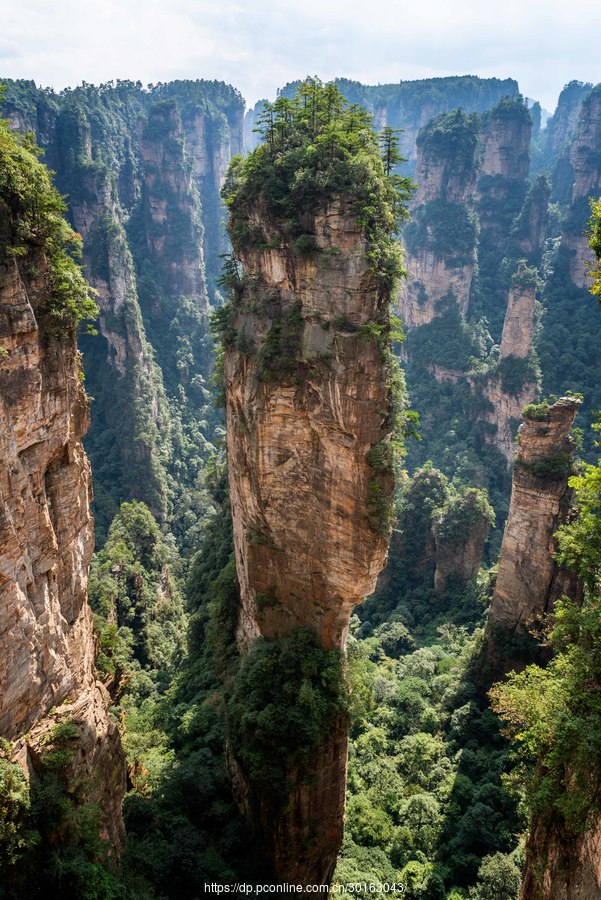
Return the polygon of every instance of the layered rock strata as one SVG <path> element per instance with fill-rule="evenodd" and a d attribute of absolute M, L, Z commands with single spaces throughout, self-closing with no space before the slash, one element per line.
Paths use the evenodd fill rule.
<path fill-rule="evenodd" d="M 517 423 L 525 406 L 534 401 L 537 395 L 537 386 L 533 363 L 528 367 L 527 362 L 532 355 L 536 316 L 536 271 L 522 266 L 512 280 L 505 317 L 499 354 L 499 363 L 481 388 L 482 394 L 489 402 L 489 408 L 481 415 L 484 420 L 494 425 L 494 431 L 485 435 L 485 439 L 500 450 L 510 465 L 516 453 L 515 443 Z M 511 377 L 512 369 L 518 376 Z M 478 389 L 477 385 L 472 385 L 474 390 Z"/>
<path fill-rule="evenodd" d="M 34 771 L 44 748 L 44 737 L 55 722 L 67 719 L 76 725 L 80 735 L 69 772 L 70 781 L 88 780 L 84 800 L 98 803 L 102 813 L 102 830 L 118 852 L 125 838 L 120 806 L 125 790 L 125 767 L 117 727 L 107 714 L 108 695 L 93 673 L 95 652 L 91 613 L 86 599 L 88 570 L 93 544 L 90 468 L 81 441 L 89 423 L 88 404 L 80 376 L 81 367 L 74 336 L 54 338 L 47 328 L 46 306 L 50 288 L 44 258 L 40 255 L 33 268 L 29 257 L 19 266 L 13 258 L 0 266 L 0 436 L 0 736 L 16 743 L 16 755 L 28 773 Z"/>
<path fill-rule="evenodd" d="M 524 632 L 544 617 L 552 613 L 555 601 L 564 594 L 578 596 L 578 588 L 572 575 L 557 564 L 553 558 L 557 548 L 554 535 L 560 525 L 566 521 L 570 507 L 571 492 L 568 486 L 574 443 L 568 434 L 581 401 L 571 398 L 562 398 L 546 410 L 536 407 L 532 413 L 525 412 L 523 423 L 519 430 L 519 451 L 514 468 L 511 501 L 498 567 L 498 576 L 489 616 L 489 626 L 500 625 L 509 630 Z"/>
<path fill-rule="evenodd" d="M 422 130 L 417 140 L 417 163 L 415 179 L 418 185 L 412 208 L 412 220 L 405 232 L 408 277 L 401 287 L 399 299 L 399 312 L 408 328 L 412 328 L 427 324 L 439 313 L 438 305 L 444 300 L 455 300 L 463 316 L 467 313 L 474 269 L 477 232 L 473 216 L 473 196 L 477 174 L 477 117 L 467 115 L 461 110 L 436 117 Z"/>
<path fill-rule="evenodd" d="M 364 235 L 344 198 L 336 198 L 304 224 L 315 235 L 316 251 L 301 255 L 294 251 L 290 238 L 257 207 L 248 224 L 265 236 L 261 244 L 239 251 L 245 279 L 234 305 L 233 326 L 236 335 L 225 355 L 228 451 L 235 551 L 242 600 L 236 637 L 243 653 L 255 637 L 276 639 L 304 626 L 315 631 L 324 650 L 343 649 L 352 609 L 372 591 L 386 558 L 388 539 L 387 512 L 393 489 L 392 472 L 375 464 L 374 448 L 385 451 L 392 425 L 385 359 L 374 330 L 387 320 L 388 297 L 368 268 Z M 250 818 L 265 829 L 278 879 L 300 883 L 327 882 L 331 876 L 342 835 L 346 760 L 346 722 L 339 722 L 314 753 L 308 780 L 295 781 L 285 811 L 273 812 L 271 798 L 249 783 L 239 765 L 233 767 L 243 807 L 253 806 Z"/>
<path fill-rule="evenodd" d="M 597 199 L 601 191 L 601 89 L 601 85 L 597 85 L 584 100 L 580 109 L 577 129 L 569 154 L 573 177 L 571 201 L 571 208 L 567 218 L 562 237 L 562 246 L 569 254 L 570 277 L 579 288 L 589 288 L 591 283 L 588 270 L 593 261 L 593 254 L 589 247 L 586 225 L 590 216 L 589 197 Z"/>

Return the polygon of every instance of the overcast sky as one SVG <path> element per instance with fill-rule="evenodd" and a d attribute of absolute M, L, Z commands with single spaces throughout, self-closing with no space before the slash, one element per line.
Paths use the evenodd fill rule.
<path fill-rule="evenodd" d="M 598 51 L 601 28 L 601 2 L 587 0 L 412 0 L 247 0 L 109 0 L 0 0 L 0 77 L 32 78 L 39 84 L 60 88 L 86 81 L 94 83 L 120 78 L 152 82 L 183 78 L 221 79 L 237 87 L 250 105 L 262 97 L 273 97 L 278 86 L 311 73 L 326 80 L 340 75 L 372 84 L 435 76 L 468 74 L 517 78 L 522 92 L 553 112 L 561 86 L 573 79 L 601 82 Z"/>

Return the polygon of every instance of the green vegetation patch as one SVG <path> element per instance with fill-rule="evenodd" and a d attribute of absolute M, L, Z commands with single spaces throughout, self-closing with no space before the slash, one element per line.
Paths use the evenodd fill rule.
<path fill-rule="evenodd" d="M 295 771 L 301 781 L 308 774 L 312 753 L 347 712 L 349 699 L 344 670 L 344 658 L 341 652 L 322 649 L 315 634 L 309 629 L 297 629 L 288 636 L 275 641 L 257 640 L 242 660 L 227 706 L 228 731 L 232 749 L 252 780 L 270 788 L 281 802 L 286 800 Z"/>
<path fill-rule="evenodd" d="M 5 260 L 39 256 L 39 270 L 43 271 L 42 258 L 46 261 L 50 291 L 47 302 L 47 309 L 51 316 L 51 332 L 57 335 L 72 334 L 79 321 L 96 318 L 98 311 L 89 287 L 75 258 L 81 254 L 81 237 L 74 232 L 63 217 L 66 208 L 60 195 L 51 184 L 49 172 L 37 158 L 40 152 L 29 135 L 23 136 L 11 130 L 6 120 L 0 120 L 0 252 Z"/>
<path fill-rule="evenodd" d="M 373 129 L 373 118 L 358 105 L 348 103 L 333 83 L 325 84 L 311 77 L 301 84 L 292 100 L 281 95 L 274 104 L 266 103 L 258 125 L 264 141 L 245 158 L 238 156 L 232 160 L 222 193 L 230 212 L 229 231 L 235 251 L 256 244 L 256 239 L 250 219 L 257 208 L 263 206 L 269 216 L 294 243 L 295 250 L 301 256 L 314 250 L 313 236 L 306 226 L 306 218 L 316 213 L 337 194 L 348 198 L 359 226 L 363 228 L 367 244 L 367 257 L 383 288 L 390 290 L 403 272 L 400 245 L 393 237 L 401 220 L 407 217 L 406 203 L 411 189 L 410 180 L 393 173 L 392 168 L 400 159 L 393 134 L 383 134 L 381 144 Z"/>

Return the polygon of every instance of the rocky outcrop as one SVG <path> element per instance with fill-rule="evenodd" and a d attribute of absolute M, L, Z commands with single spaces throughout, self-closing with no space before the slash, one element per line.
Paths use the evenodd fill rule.
<path fill-rule="evenodd" d="M 148 118 L 140 144 L 143 167 L 143 222 L 149 256 L 156 261 L 157 271 L 167 294 L 174 296 L 181 295 L 192 298 L 206 317 L 208 310 L 202 250 L 202 229 L 200 203 L 185 149 L 183 126 L 176 102 L 172 99 L 159 102 L 150 108 Z M 198 140 L 196 147 L 199 153 L 206 152 Z"/>
<path fill-rule="evenodd" d="M 315 632 L 324 650 L 343 649 L 352 609 L 372 591 L 386 558 L 388 539 L 388 510 L 393 488 L 392 472 L 385 462 L 391 424 L 385 360 L 375 333 L 387 316 L 388 298 L 367 266 L 365 237 L 347 202 L 340 197 L 329 202 L 304 225 L 315 235 L 316 251 L 299 254 L 284 230 L 272 222 L 259 205 L 248 221 L 253 233 L 263 233 L 262 243 L 239 250 L 244 276 L 234 307 L 231 336 L 225 358 L 228 457 L 236 563 L 242 598 L 236 638 L 243 653 L 258 636 L 273 640 L 305 626 Z M 303 883 L 329 881 L 342 835 L 346 757 L 346 725 L 341 721 L 312 755 L 310 778 L 294 783 L 285 811 L 274 812 L 271 798 L 255 786 L 253 791 L 236 767 L 234 782 L 245 786 L 242 806 L 254 799 L 253 822 L 270 823 L 267 836 L 278 879 Z"/>
<path fill-rule="evenodd" d="M 512 280 L 512 288 L 509 295 L 505 317 L 499 355 L 500 359 L 511 357 L 524 358 L 528 357 L 532 350 L 536 315 L 536 271 L 527 269 L 522 265 Z"/>
<path fill-rule="evenodd" d="M 503 99 L 492 111 L 484 131 L 482 152 L 481 177 L 499 177 L 522 180 L 528 176 L 530 157 L 529 151 L 532 123 L 527 107 L 518 100 Z"/>
<path fill-rule="evenodd" d="M 538 392 L 536 363 L 533 357 L 533 343 L 536 319 L 537 270 L 521 265 L 513 279 L 506 310 L 498 361 L 483 382 L 471 381 L 472 390 L 479 393 L 488 401 L 479 418 L 494 426 L 494 430 L 484 434 L 485 440 L 500 450 L 510 465 L 517 451 L 515 443 L 517 425 L 524 407 L 535 400 Z"/>
<path fill-rule="evenodd" d="M 577 129 L 582 103 L 592 88 L 593 84 L 573 81 L 564 86 L 559 96 L 556 111 L 547 123 L 547 146 L 549 154 L 554 155 L 559 154 L 566 143 L 572 140 Z"/>
<path fill-rule="evenodd" d="M 597 818 L 597 823 L 583 835 L 567 837 L 563 827 L 550 816 L 537 821 L 531 828 L 526 848 L 526 862 L 519 900 L 596 900 L 601 894 L 601 821 Z"/>
<path fill-rule="evenodd" d="M 417 165 L 415 177 L 418 187 L 412 207 L 412 219 L 405 231 L 407 279 L 401 287 L 398 309 L 407 327 L 412 328 L 427 324 L 438 314 L 441 300 L 455 301 L 464 317 L 467 313 L 475 261 L 477 229 L 473 214 L 472 202 L 477 173 L 478 119 L 458 110 L 434 118 L 420 133 L 417 140 Z"/>
<path fill-rule="evenodd" d="M 91 614 L 86 597 L 88 570 L 93 544 L 90 468 L 80 440 L 89 425 L 88 404 L 80 377 L 81 365 L 73 336 L 53 337 L 45 311 L 51 286 L 43 255 L 9 260 L 0 264 L 0 488 L 0 736 L 17 743 L 15 753 L 27 772 L 33 771 L 44 746 L 44 737 L 55 718 L 70 719 L 81 734 L 70 768 L 70 780 L 94 779 L 84 798 L 100 805 L 103 831 L 119 852 L 124 836 L 120 807 L 125 790 L 125 768 L 117 728 L 107 713 L 108 695 L 93 673 L 95 652 Z"/>
<path fill-rule="evenodd" d="M 252 278 L 235 310 L 233 326 L 245 342 L 256 341 L 250 352 L 228 351 L 225 362 L 230 480 L 237 561 L 242 601 L 239 640 L 242 647 L 258 634 L 270 638 L 285 634 L 294 627 L 312 626 L 325 649 L 342 647 L 351 610 L 372 590 L 387 555 L 387 528 L 380 526 L 368 503 L 371 485 L 379 481 L 367 458 L 371 448 L 389 439 L 390 425 L 386 372 L 378 342 L 370 337 L 370 324 L 382 316 L 386 304 L 366 266 L 364 235 L 342 200 L 336 200 L 315 217 L 313 225 L 319 252 L 299 257 L 280 233 L 278 249 L 258 249 L 242 253 L 242 267 Z M 289 358 L 268 359 L 271 340 L 285 329 L 289 334 Z M 277 595 L 277 602 L 261 612 L 257 607 L 256 594 Z M 257 211 L 257 223 L 275 244 L 276 233 Z M 381 486 L 388 498 L 392 489 L 392 475 L 388 475 Z M 286 346 L 280 343 L 279 354 L 286 354 Z"/>
<path fill-rule="evenodd" d="M 564 594 L 577 597 L 578 593 L 574 578 L 554 561 L 554 555 L 557 549 L 554 535 L 560 525 L 567 520 L 570 507 L 571 492 L 567 483 L 570 474 L 574 443 L 568 435 L 581 401 L 571 398 L 562 398 L 553 405 L 540 404 L 524 411 L 524 421 L 519 430 L 519 449 L 514 468 L 511 500 L 498 567 L 497 581 L 489 615 L 489 627 L 499 625 L 511 631 L 525 632 L 544 617 L 552 613 L 555 601 Z"/>
<path fill-rule="evenodd" d="M 524 256 L 529 264 L 534 265 L 540 264 L 547 234 L 549 216 L 548 209 L 551 188 L 546 176 L 539 176 L 534 183 L 526 196 L 523 207 L 512 229 L 509 242 L 515 245 L 516 255 Z"/>
<path fill-rule="evenodd" d="M 441 595 L 452 585 L 465 585 L 478 574 L 482 562 L 484 549 L 488 536 L 492 520 L 489 509 L 483 506 L 480 492 L 472 489 L 465 492 L 462 496 L 447 504 L 433 520 L 432 529 L 435 562 L 434 585 L 435 593 Z"/>
<path fill-rule="evenodd" d="M 574 283 L 580 288 L 588 288 L 592 283 L 587 271 L 594 258 L 588 244 L 588 237 L 585 232 L 587 223 L 590 216 L 589 197 L 598 197 L 601 192 L 601 103 L 601 85 L 597 85 L 586 97 L 582 103 L 575 137 L 570 149 L 569 157 L 573 173 L 572 202 L 562 237 L 562 246 L 569 253 L 570 263 L 570 275 Z"/>
<path fill-rule="evenodd" d="M 223 213 L 219 192 L 229 157 L 241 149 L 243 100 L 236 90 L 218 82 L 188 81 L 143 88 L 140 83 L 119 82 L 97 87 L 87 85 L 59 94 L 36 88 L 32 82 L 9 82 L 3 108 L 20 128 L 33 130 L 62 192 L 68 196 L 70 221 L 84 239 L 84 260 L 89 281 L 95 286 L 100 313 L 97 337 L 86 336 L 80 344 L 87 364 L 89 392 L 93 397 L 91 429 L 85 442 L 94 467 L 96 523 L 99 535 L 105 535 L 112 517 L 122 500 L 142 499 L 160 520 L 167 515 L 169 474 L 177 467 L 177 479 L 194 481 L 199 462 L 198 446 L 207 456 L 211 449 L 208 379 L 211 359 L 208 331 L 208 297 L 215 297 L 220 252 L 224 252 Z M 194 441 L 182 437 L 189 420 L 194 421 Z M 183 460 L 182 444 L 195 446 Z M 206 434 L 198 435 L 200 421 Z"/>
<path fill-rule="evenodd" d="M 530 145 L 532 122 L 527 106 L 521 100 L 505 98 L 483 118 L 482 146 L 480 176 L 477 188 L 477 207 L 480 225 L 486 243 L 502 244 L 506 242 L 513 221 L 520 211 L 527 192 L 527 179 L 530 161 Z"/>

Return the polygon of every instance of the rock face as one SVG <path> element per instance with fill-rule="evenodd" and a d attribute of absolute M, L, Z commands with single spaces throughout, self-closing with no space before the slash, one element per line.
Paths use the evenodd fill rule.
<path fill-rule="evenodd" d="M 222 208 L 219 193 L 228 159 L 242 147 L 243 100 L 236 90 L 220 83 L 189 81 L 143 89 L 141 83 L 123 82 L 95 87 L 89 84 L 62 94 L 36 89 L 32 82 L 9 82 L 2 109 L 20 130 L 33 130 L 62 193 L 68 195 L 70 221 L 84 239 L 84 260 L 87 276 L 98 292 L 99 335 L 82 340 L 90 393 L 94 398 L 91 427 L 86 442 L 96 477 L 95 516 L 99 536 L 104 534 L 122 500 L 142 499 L 159 519 L 165 519 L 170 502 L 177 502 L 167 484 L 176 467 L 178 482 L 194 482 L 199 462 L 198 446 L 208 456 L 212 434 L 208 381 L 211 357 L 207 330 L 209 298 L 214 300 L 221 253 L 225 251 Z M 187 429 L 203 432 L 191 439 L 180 434 Z M 182 443 L 196 446 L 183 460 Z"/>
<path fill-rule="evenodd" d="M 564 87 L 559 96 L 556 111 L 547 124 L 547 139 L 549 151 L 554 154 L 560 153 L 565 144 L 573 138 L 576 130 L 583 101 L 591 90 L 592 84 L 573 81 Z"/>
<path fill-rule="evenodd" d="M 415 177 L 418 187 L 412 207 L 412 220 L 405 232 L 408 279 L 402 285 L 399 300 L 399 312 L 408 328 L 412 328 L 427 324 L 439 313 L 437 306 L 443 298 L 456 301 L 463 317 L 467 312 L 474 268 L 477 231 L 473 216 L 472 203 L 478 168 L 477 163 L 478 120 L 476 116 L 468 116 L 461 110 L 435 117 L 420 133 L 417 142 L 417 164 Z"/>
<path fill-rule="evenodd" d="M 528 280 L 523 277 L 524 268 L 514 278 L 509 296 L 503 328 L 500 350 L 500 360 L 508 357 L 527 358 L 532 349 L 535 323 L 536 301 L 536 287 L 532 280 Z"/>
<path fill-rule="evenodd" d="M 489 625 L 500 625 L 510 630 L 524 632 L 538 620 L 552 612 L 555 601 L 564 594 L 576 596 L 578 592 L 574 579 L 554 562 L 556 544 L 553 535 L 559 526 L 566 521 L 570 506 L 570 490 L 567 485 L 574 445 L 568 434 L 581 401 L 570 398 L 562 398 L 545 411 L 526 415 L 519 431 L 519 450 L 514 469 L 511 502 L 499 560 L 497 581 L 489 616 Z"/>
<path fill-rule="evenodd" d="M 452 578 L 456 583 L 466 584 L 477 575 L 482 563 L 484 549 L 490 528 L 490 524 L 484 516 L 478 516 L 466 526 L 457 529 L 455 533 L 450 536 L 444 533 L 444 522 L 435 521 L 432 527 L 435 546 L 435 562 L 434 587 L 437 594 L 444 594 Z"/>
<path fill-rule="evenodd" d="M 554 822 L 549 819 L 535 823 L 531 828 L 526 850 L 526 862 L 519 900 L 596 900 L 601 894 L 601 821 L 579 838 L 567 840 L 562 828 L 554 827 Z"/>
<path fill-rule="evenodd" d="M 477 189 L 478 198 L 477 207 L 483 242 L 485 251 L 487 244 L 501 244 L 506 242 L 514 217 L 519 213 L 526 194 L 530 155 L 530 145 L 532 122 L 530 114 L 526 106 L 515 100 L 504 99 L 483 119 L 481 168 Z"/>
<path fill-rule="evenodd" d="M 228 452 L 236 563 L 242 593 L 237 640 L 243 652 L 255 637 L 278 638 L 299 627 L 311 627 L 325 649 L 342 649 L 352 609 L 372 591 L 386 558 L 388 539 L 387 508 L 394 488 L 392 475 L 369 463 L 370 450 L 384 448 L 390 437 L 391 421 L 385 361 L 369 325 L 385 319 L 388 300 L 367 268 L 365 239 L 344 199 L 331 200 L 310 223 L 318 250 L 307 255 L 296 254 L 288 237 L 257 208 L 250 224 L 266 236 L 260 247 L 239 252 L 246 281 L 234 308 L 235 345 L 225 352 Z M 346 756 L 346 723 L 340 723 L 315 753 L 310 780 L 294 787 L 286 810 L 274 819 L 269 798 L 254 792 L 254 822 L 271 823 L 268 834 L 278 879 L 300 883 L 325 882 L 331 877 L 342 834 Z M 243 806 L 254 791 L 246 785 Z M 238 768 L 234 781 L 245 783 Z"/>
<path fill-rule="evenodd" d="M 536 315 L 536 270 L 521 266 L 513 278 L 508 300 L 502 335 L 498 364 L 481 388 L 482 394 L 489 402 L 487 409 L 481 414 L 481 418 L 495 426 L 494 432 L 485 434 L 485 439 L 500 450 L 510 465 L 515 455 L 515 442 L 517 422 L 520 418 L 524 407 L 535 400 L 538 390 L 533 368 L 524 365 L 532 355 Z M 511 378 L 512 370 L 517 373 L 518 378 Z"/>
<path fill-rule="evenodd" d="M 593 260 L 593 255 L 588 245 L 588 238 L 585 232 L 586 223 L 590 217 L 589 197 L 598 197 L 601 192 L 601 153 L 598 149 L 601 145 L 601 85 L 597 85 L 583 101 L 581 108 L 575 137 L 570 149 L 569 157 L 573 173 L 572 204 L 562 238 L 562 247 L 568 251 L 570 258 L 570 275 L 574 283 L 580 288 L 590 288 L 591 280 L 587 273 L 588 266 Z"/>
<path fill-rule="evenodd" d="M 513 101 L 502 101 L 493 110 L 484 131 L 481 168 L 481 175 L 485 177 L 500 177 L 519 180 L 527 178 L 530 160 L 529 148 L 532 126 L 530 115 L 524 106 L 524 115 L 516 118 L 515 111 L 517 104 Z"/>
<path fill-rule="evenodd" d="M 74 337 L 57 339 L 48 334 L 44 306 L 50 288 L 43 257 L 37 258 L 33 276 L 30 257 L 23 257 L 19 265 L 13 260 L 0 266 L 0 336 L 4 352 L 0 359 L 0 736 L 18 743 L 17 756 L 27 770 L 33 770 L 42 746 L 41 739 L 55 719 L 50 709 L 61 706 L 60 721 L 67 717 L 77 725 L 81 736 L 71 769 L 74 780 L 94 775 L 94 784 L 85 798 L 100 804 L 104 832 L 118 852 L 125 838 L 120 808 L 125 789 L 125 768 L 117 727 L 107 715 L 108 696 L 94 674 L 95 651 L 91 616 L 86 593 L 93 534 L 89 503 L 91 492 L 90 468 L 80 440 L 89 424 L 88 402 L 80 379 L 81 368 Z"/>
<path fill-rule="evenodd" d="M 545 176 L 539 176 L 530 189 L 527 195 L 522 209 L 512 229 L 510 241 L 514 242 L 520 255 L 526 258 L 530 265 L 540 265 L 547 235 L 549 216 L 548 208 L 551 189 L 549 182 Z"/>

